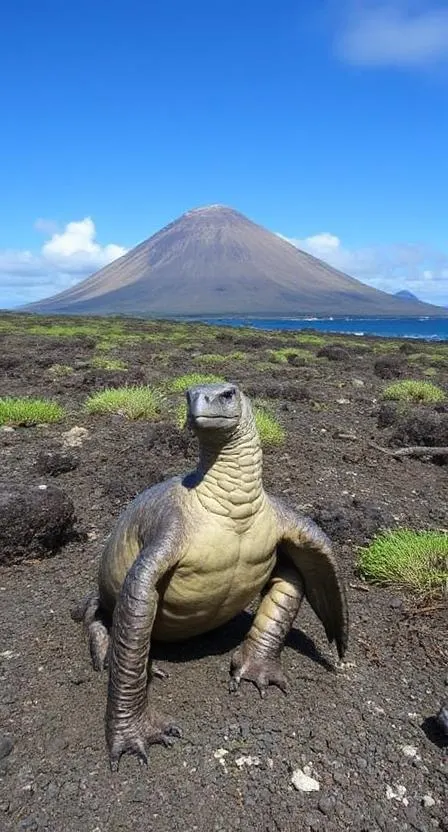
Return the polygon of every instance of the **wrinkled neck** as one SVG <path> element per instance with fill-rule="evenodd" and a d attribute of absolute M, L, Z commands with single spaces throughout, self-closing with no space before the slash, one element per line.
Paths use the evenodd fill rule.
<path fill-rule="evenodd" d="M 202 505 L 210 512 L 240 520 L 248 519 L 259 510 L 264 498 L 262 479 L 262 450 L 252 413 L 247 413 L 233 433 L 225 438 L 214 433 L 208 436 L 206 430 L 199 435 L 200 446 L 199 462 L 197 470 L 199 477 L 195 491 Z"/>

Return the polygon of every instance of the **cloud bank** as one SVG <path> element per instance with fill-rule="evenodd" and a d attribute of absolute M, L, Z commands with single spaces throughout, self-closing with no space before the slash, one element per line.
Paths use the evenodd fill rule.
<path fill-rule="evenodd" d="M 337 22 L 334 46 L 336 54 L 345 61 L 352 64 L 369 67 L 421 67 L 448 60 L 448 9 L 445 2 L 434 2 L 434 0 L 343 0 L 337 4 Z"/>
<path fill-rule="evenodd" d="M 343 245 L 339 237 L 329 232 L 322 232 L 303 238 L 285 238 L 298 248 L 309 253 L 345 273 L 350 275 L 375 288 L 391 293 L 404 289 L 411 291 L 422 300 L 442 305 L 448 305 L 448 255 L 424 245 L 412 244 L 398 244 L 386 246 L 376 246 L 361 248 L 349 248 Z"/>
<path fill-rule="evenodd" d="M 35 224 L 35 229 L 50 236 L 42 246 L 39 253 L 14 250 L 0 251 L 0 306 L 4 308 L 15 306 L 43 298 L 68 288 L 109 263 L 126 253 L 126 249 L 116 244 L 102 245 L 96 241 L 96 227 L 90 216 L 78 221 L 69 222 L 62 231 L 58 230 L 57 224 L 51 220 L 38 219 Z"/>

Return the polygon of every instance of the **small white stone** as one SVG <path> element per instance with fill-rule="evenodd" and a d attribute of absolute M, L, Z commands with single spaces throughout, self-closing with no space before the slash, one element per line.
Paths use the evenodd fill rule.
<path fill-rule="evenodd" d="M 415 758 L 418 756 L 418 749 L 414 746 L 410 745 L 406 745 L 401 748 L 403 754 L 408 757 Z"/>
<path fill-rule="evenodd" d="M 292 783 L 295 788 L 300 791 L 307 792 L 317 791 L 321 788 L 319 782 L 312 777 L 308 775 L 300 769 L 296 769 L 293 773 L 291 780 Z"/>
<path fill-rule="evenodd" d="M 36 487 L 40 490 L 47 490 L 48 486 L 45 484 L 41 484 Z"/>
<path fill-rule="evenodd" d="M 83 440 L 89 436 L 89 432 L 85 427 L 75 426 L 68 431 L 62 434 L 63 440 L 65 445 L 69 447 L 78 447 L 82 445 Z"/>
<path fill-rule="evenodd" d="M 15 432 L 15 429 L 11 426 L 2 426 L 1 431 L 5 433 L 10 433 Z"/>
<path fill-rule="evenodd" d="M 390 800 L 394 799 L 407 805 L 408 805 L 408 801 L 405 797 L 406 791 L 406 787 L 402 785 L 397 785 L 394 790 L 390 785 L 386 785 L 386 799 Z"/>
<path fill-rule="evenodd" d="M 228 772 L 225 759 L 226 755 L 229 753 L 227 749 L 219 748 L 213 752 L 213 756 L 216 758 L 223 769 L 225 774 L 229 773 Z"/>
<path fill-rule="evenodd" d="M 432 808 L 435 804 L 436 802 L 434 798 L 429 794 L 425 795 L 424 795 L 422 799 L 422 803 L 423 807 L 428 808 Z"/>
<path fill-rule="evenodd" d="M 257 756 L 250 756 L 242 755 L 235 759 L 236 766 L 241 769 L 244 766 L 260 766 L 260 758 Z"/>

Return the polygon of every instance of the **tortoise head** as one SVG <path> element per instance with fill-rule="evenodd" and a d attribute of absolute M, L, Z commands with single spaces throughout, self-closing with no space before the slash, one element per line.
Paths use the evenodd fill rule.
<path fill-rule="evenodd" d="M 189 388 L 186 393 L 188 414 L 187 421 L 194 430 L 218 430 L 228 432 L 233 431 L 240 422 L 244 410 L 245 398 L 237 386 L 230 383 L 216 383 L 199 385 Z"/>

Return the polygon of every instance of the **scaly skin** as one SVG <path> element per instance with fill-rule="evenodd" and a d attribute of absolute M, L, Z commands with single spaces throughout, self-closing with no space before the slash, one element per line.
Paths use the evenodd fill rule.
<path fill-rule="evenodd" d="M 267 585 L 253 623 L 244 642 L 233 654 L 231 662 L 231 679 L 229 685 L 230 692 L 237 690 L 242 679 L 254 682 L 263 698 L 269 684 L 275 684 L 285 693 L 287 692 L 286 679 L 280 664 L 280 656 L 285 640 L 298 613 L 304 594 L 303 584 L 298 572 L 291 565 L 278 563 Z"/>
<path fill-rule="evenodd" d="M 235 691 L 244 678 L 256 684 L 262 696 L 270 683 L 286 689 L 285 678 L 279 661 L 283 645 L 305 595 L 324 625 L 329 641 L 336 640 L 339 656 L 345 653 L 348 626 L 345 596 L 326 535 L 314 524 L 265 492 L 262 481 L 262 452 L 249 400 L 231 385 L 210 385 L 188 392 L 190 422 L 199 439 L 200 452 L 197 469 L 184 477 L 175 477 L 142 492 L 122 514 L 104 550 L 99 570 L 98 591 L 87 597 L 72 614 L 78 620 L 83 620 L 88 631 L 93 665 L 100 670 L 109 658 L 109 681 L 106 714 L 106 736 L 112 768 L 117 768 L 122 753 L 131 752 L 145 762 L 151 743 L 169 743 L 181 733 L 175 723 L 147 708 L 147 686 L 152 672 L 149 657 L 151 640 L 180 640 L 212 629 L 234 617 L 262 591 L 263 596 L 252 626 L 244 642 L 232 657 L 230 689 Z M 110 644 L 106 616 L 113 616 Z"/>

